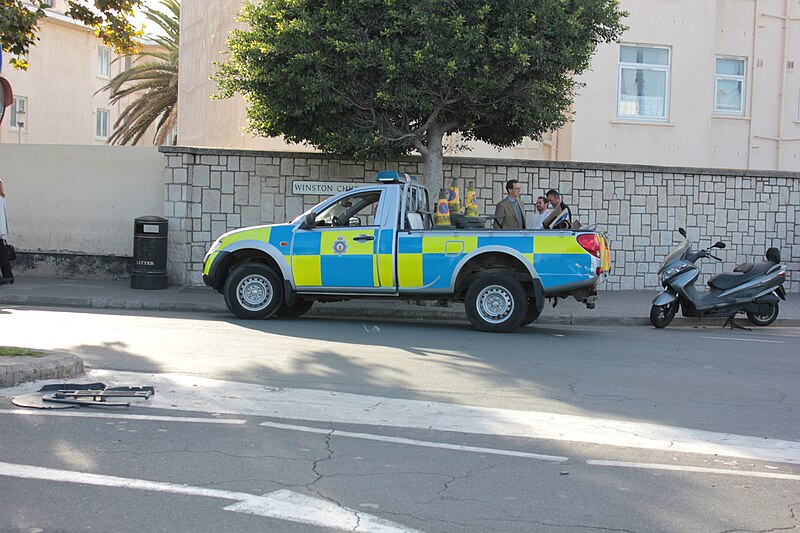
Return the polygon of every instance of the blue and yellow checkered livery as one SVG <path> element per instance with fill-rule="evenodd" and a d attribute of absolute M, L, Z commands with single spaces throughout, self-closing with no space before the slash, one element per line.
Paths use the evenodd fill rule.
<path fill-rule="evenodd" d="M 291 263 L 293 278 L 297 287 L 380 287 L 380 277 L 377 254 L 376 235 L 380 231 L 376 228 L 362 228 L 354 230 L 346 228 L 324 228 L 313 231 L 300 231 L 296 233 L 292 251 Z"/>
<path fill-rule="evenodd" d="M 485 252 L 500 252 L 516 257 L 529 271 L 532 277 L 539 279 L 546 293 L 552 288 L 584 283 L 597 277 L 599 272 L 610 270 L 610 255 L 607 243 L 602 237 L 601 256 L 596 257 L 580 246 L 571 232 L 528 232 L 446 231 L 395 231 L 377 226 L 360 228 L 328 227 L 301 230 L 289 224 L 242 229 L 225 235 L 206 257 L 204 274 L 208 274 L 217 253 L 223 250 L 229 252 L 244 248 L 261 249 L 277 260 L 285 276 L 300 290 L 350 289 L 359 292 L 393 292 L 404 293 L 445 292 L 453 290 L 458 271 L 470 259 Z"/>
<path fill-rule="evenodd" d="M 521 260 L 529 269 L 532 276 L 540 279 L 545 290 L 551 287 L 585 281 L 595 275 L 598 261 L 575 241 L 574 235 L 568 234 L 543 235 L 535 233 L 508 235 L 496 232 L 475 232 L 471 234 L 438 231 L 423 233 L 404 233 L 399 236 L 397 261 L 398 283 L 400 289 L 448 290 L 452 287 L 460 264 L 480 253 L 495 251 L 509 254 Z"/>

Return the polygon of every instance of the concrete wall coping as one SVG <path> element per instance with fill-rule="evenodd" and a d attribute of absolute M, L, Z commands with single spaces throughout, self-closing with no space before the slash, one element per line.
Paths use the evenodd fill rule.
<path fill-rule="evenodd" d="M 448 164 L 483 166 L 527 166 L 557 169 L 590 170 L 602 170 L 666 174 L 706 175 L 740 177 L 758 177 L 800 179 L 800 172 L 769 170 L 741 169 L 725 169 L 713 168 L 643 165 L 585 162 L 512 159 L 475 158 L 459 156 L 444 157 L 444 162 Z M 213 155 L 286 158 L 287 157 L 311 159 L 331 159 L 334 155 L 317 152 L 299 152 L 269 151 L 181 146 L 160 146 L 159 151 L 167 155 L 187 154 L 192 155 Z M 422 157 L 406 156 L 393 159 L 397 161 L 422 162 Z M 351 160 L 342 156 L 341 160 Z"/>

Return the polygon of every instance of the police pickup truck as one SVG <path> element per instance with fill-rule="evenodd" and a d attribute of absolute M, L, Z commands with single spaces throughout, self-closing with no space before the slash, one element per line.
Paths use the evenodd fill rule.
<path fill-rule="evenodd" d="M 591 230 L 492 230 L 481 227 L 432 226 L 427 191 L 409 175 L 395 171 L 381 171 L 375 184 L 358 187 L 330 197 L 288 223 L 242 228 L 224 234 L 215 241 L 204 258 L 204 283 L 221 292 L 230 311 L 239 318 L 258 319 L 273 316 L 301 316 L 315 303 L 362 298 L 398 298 L 412 300 L 446 300 L 464 303 L 467 317 L 474 327 L 482 331 L 507 332 L 537 320 L 546 299 L 572 297 L 592 308 L 597 297 L 596 286 L 610 271 L 610 251 L 606 237 Z"/>

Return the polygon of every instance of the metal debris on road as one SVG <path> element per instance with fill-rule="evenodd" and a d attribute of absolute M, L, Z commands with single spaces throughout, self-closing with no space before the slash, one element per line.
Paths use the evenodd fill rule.
<path fill-rule="evenodd" d="M 154 386 L 129 386 L 107 387 L 102 383 L 94 383 L 90 384 L 53 384 L 43 386 L 37 393 L 29 394 L 12 398 L 12 403 L 17 406 L 43 409 L 76 408 L 84 406 L 111 407 L 130 407 L 131 403 L 122 401 L 109 401 L 115 398 L 131 398 L 148 400 L 155 392 Z"/>

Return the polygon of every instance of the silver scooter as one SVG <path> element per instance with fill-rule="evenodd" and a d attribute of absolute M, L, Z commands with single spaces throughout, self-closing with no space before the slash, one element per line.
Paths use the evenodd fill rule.
<path fill-rule="evenodd" d="M 699 267 L 694 264 L 698 259 L 708 257 L 721 261 L 723 260 L 709 253 L 714 248 L 725 249 L 725 244 L 720 241 L 705 249 L 693 251 L 684 228 L 678 228 L 679 233 L 684 237 L 683 242 L 676 246 L 660 265 L 658 276 L 664 291 L 654 299 L 650 314 L 651 324 L 657 328 L 664 328 L 671 322 L 680 307 L 684 317 L 729 317 L 725 325 L 733 328 L 746 329 L 734 323 L 733 319 L 736 314 L 744 312 L 751 323 L 758 326 L 767 326 L 776 320 L 779 310 L 779 299 L 786 300 L 783 284 L 785 280 L 786 268 L 782 264 L 778 248 L 769 248 L 766 253 L 767 261 L 759 263 L 745 263 L 737 266 L 732 273 L 719 274 L 708 280 L 709 291 L 699 292 L 694 285 L 700 274 Z"/>

